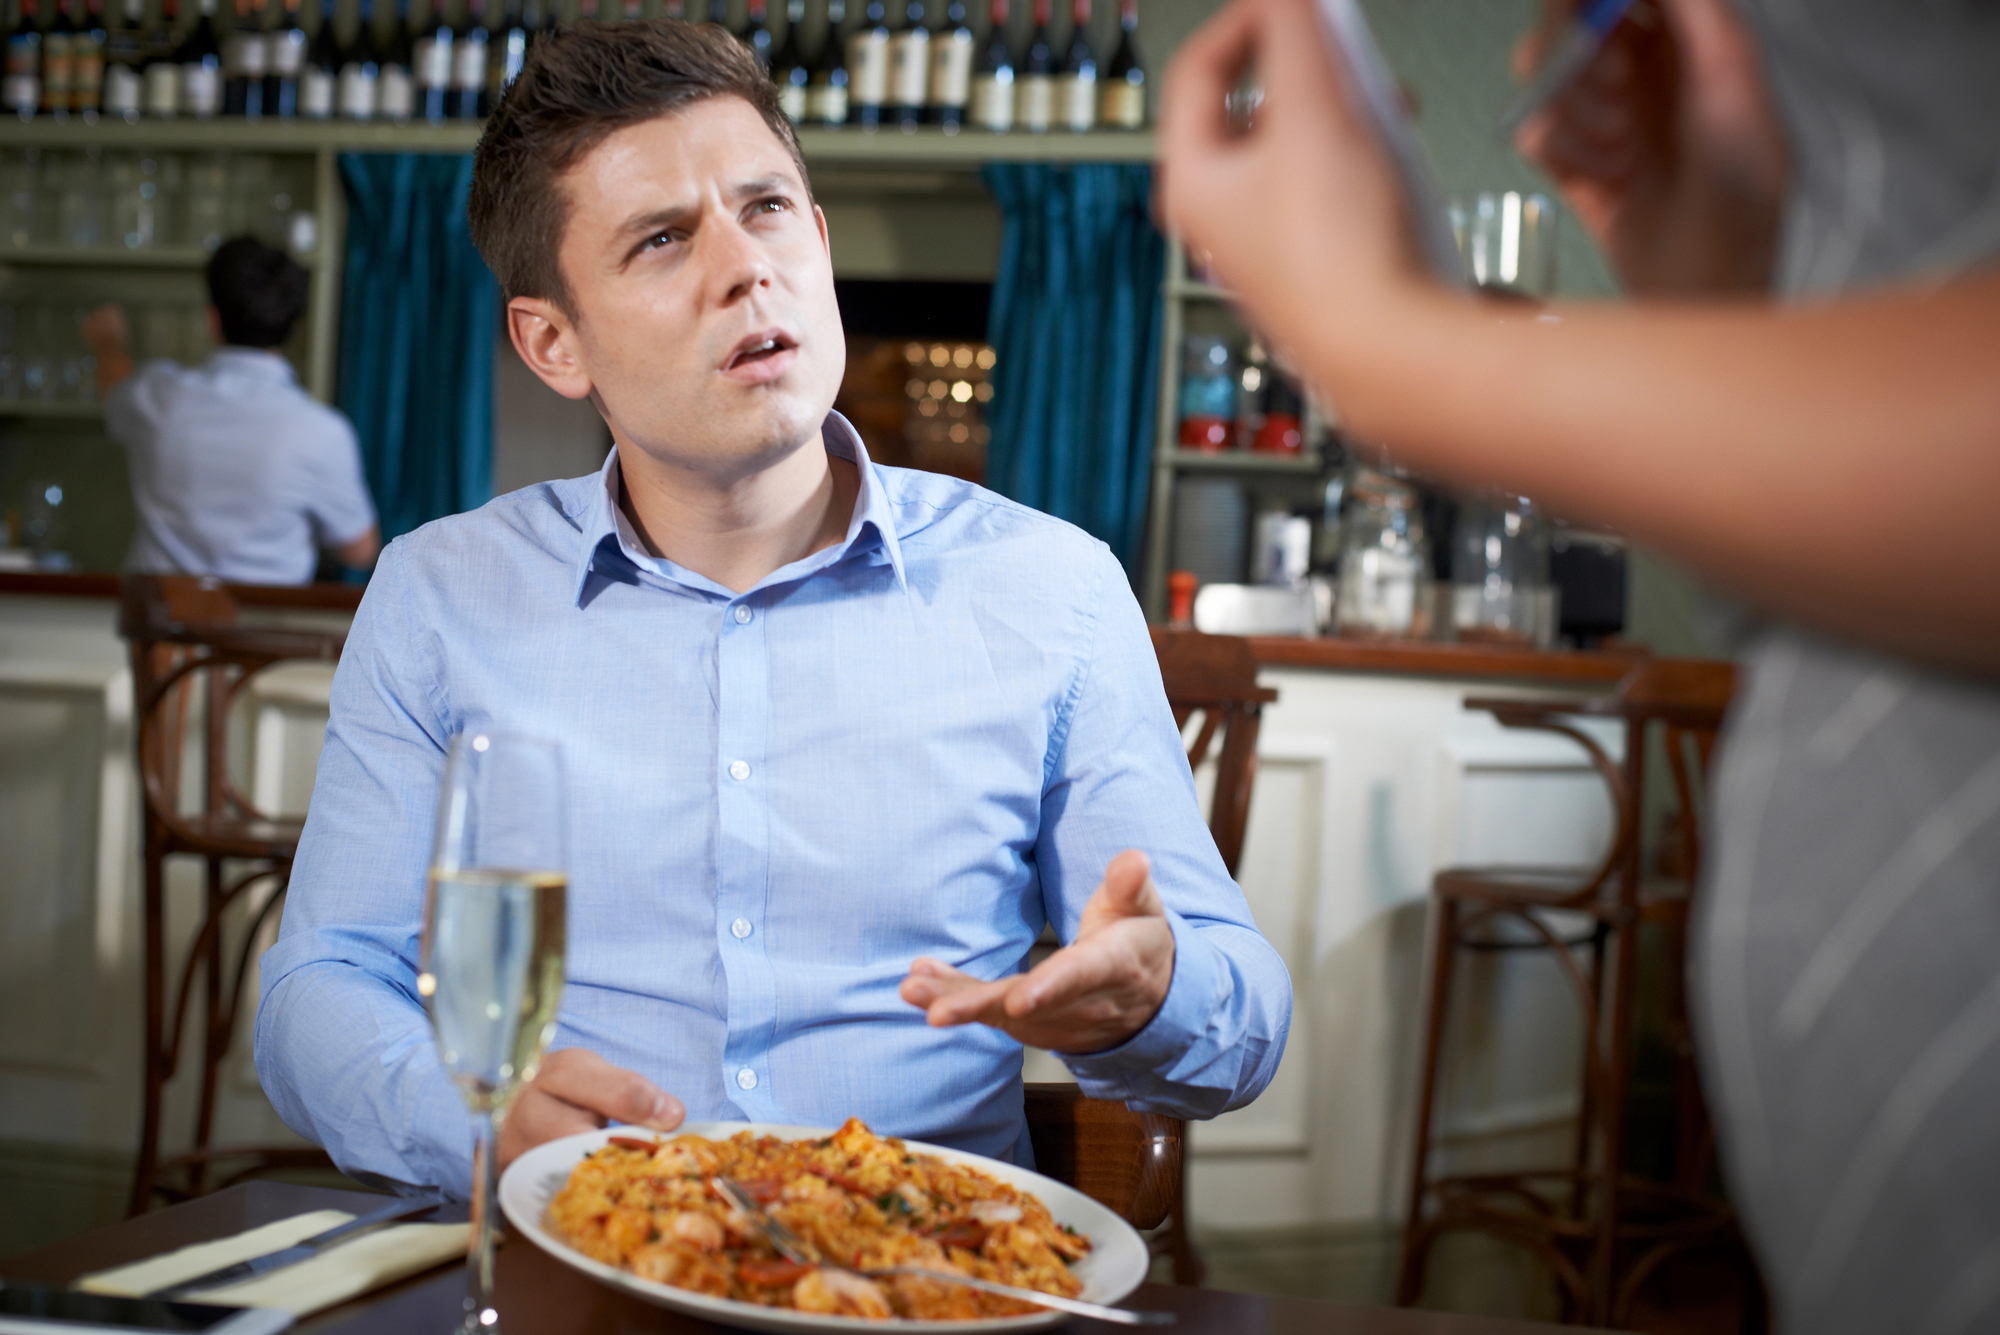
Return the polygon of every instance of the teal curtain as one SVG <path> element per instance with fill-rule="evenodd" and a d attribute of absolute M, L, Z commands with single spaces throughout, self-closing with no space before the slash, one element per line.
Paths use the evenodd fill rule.
<path fill-rule="evenodd" d="M 348 204 L 339 345 L 338 406 L 354 424 L 385 541 L 439 517 L 477 507 L 492 497 L 493 354 L 499 302 L 498 286 L 470 240 L 465 210 L 473 163 L 470 155 L 341 154 L 339 166 Z"/>
<path fill-rule="evenodd" d="M 988 418 L 987 486 L 1014 499 L 1072 522 L 1106 542 L 1136 579 L 1143 540 L 1157 406 L 1164 240 L 1150 222 L 1151 169 L 1145 164 L 993 163 L 981 171 L 1004 216 L 1003 247 L 989 315 L 989 341 L 996 351 L 995 390 Z"/>

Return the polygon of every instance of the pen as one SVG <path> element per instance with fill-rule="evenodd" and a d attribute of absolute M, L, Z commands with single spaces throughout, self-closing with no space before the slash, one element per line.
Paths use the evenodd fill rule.
<path fill-rule="evenodd" d="M 1518 94 L 1501 120 L 1502 136 L 1511 136 L 1527 119 L 1546 106 L 1582 72 L 1629 9 L 1633 0 L 1589 0 L 1580 13 L 1574 14 L 1546 52 L 1526 86 Z"/>

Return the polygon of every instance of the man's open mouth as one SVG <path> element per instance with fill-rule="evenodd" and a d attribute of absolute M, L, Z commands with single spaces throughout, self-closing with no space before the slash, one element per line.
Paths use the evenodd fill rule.
<path fill-rule="evenodd" d="M 796 347 L 796 341 L 782 331 L 767 331 L 750 336 L 739 344 L 725 364 L 724 369 L 729 370 L 771 357 Z"/>

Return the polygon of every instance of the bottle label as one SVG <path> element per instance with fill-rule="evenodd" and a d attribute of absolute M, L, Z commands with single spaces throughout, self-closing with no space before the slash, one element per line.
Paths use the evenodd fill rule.
<path fill-rule="evenodd" d="M 835 125 L 844 124 L 848 118 L 849 104 L 848 90 L 845 86 L 825 83 L 814 83 L 807 91 L 807 117 L 812 123 Z"/>
<path fill-rule="evenodd" d="M 409 69 L 396 65 L 384 65 L 380 71 L 377 89 L 379 112 L 383 118 L 393 120 L 409 120 L 414 112 L 414 88 Z"/>
<path fill-rule="evenodd" d="M 925 105 L 929 72 L 929 33 L 924 28 L 912 28 L 895 34 L 890 45 L 891 78 L 889 103 L 894 106 L 919 108 Z"/>
<path fill-rule="evenodd" d="M 448 38 L 442 42 L 427 37 L 417 45 L 414 63 L 417 82 L 425 88 L 443 88 L 451 85 L 453 72 L 453 48 Z"/>
<path fill-rule="evenodd" d="M 981 128 L 998 132 L 1009 131 L 1013 126 L 1016 96 L 1011 70 L 1002 70 L 992 74 L 979 75 L 973 82 L 971 106 L 971 116 L 974 123 Z"/>
<path fill-rule="evenodd" d="M 180 68 L 163 60 L 145 67 L 143 72 L 144 94 L 144 112 L 148 117 L 171 118 L 176 117 L 180 104 Z"/>
<path fill-rule="evenodd" d="M 968 102 L 974 53 L 972 35 L 968 29 L 956 29 L 931 42 L 931 64 L 929 82 L 929 106 L 964 108 Z"/>
<path fill-rule="evenodd" d="M 888 90 L 889 43 L 885 35 L 877 31 L 863 30 L 850 36 L 848 55 L 850 101 L 861 107 L 879 107 L 886 102 Z"/>
<path fill-rule="evenodd" d="M 486 80 L 487 52 L 487 41 L 475 38 L 458 43 L 453 52 L 453 82 L 455 87 L 462 91 L 477 91 L 483 88 Z"/>
<path fill-rule="evenodd" d="M 299 115 L 311 119 L 328 119 L 334 115 L 336 109 L 338 77 L 323 69 L 312 69 L 305 72 L 301 80 L 299 103 Z"/>
<path fill-rule="evenodd" d="M 0 91 L 0 98 L 9 110 L 32 114 L 38 105 L 41 93 L 37 76 L 16 74 L 11 71 L 4 76 L 4 89 Z"/>
<path fill-rule="evenodd" d="M 204 62 L 181 65 L 181 108 L 199 118 L 212 117 L 219 112 L 221 100 L 221 83 L 220 70 L 217 64 Z"/>
<path fill-rule="evenodd" d="M 1102 86 L 1100 101 L 1100 120 L 1107 126 L 1130 129 L 1144 128 L 1146 111 L 1144 85 L 1131 83 L 1124 80 L 1110 80 Z"/>
<path fill-rule="evenodd" d="M 129 118 L 138 114 L 142 104 L 142 81 L 137 71 L 127 64 L 117 64 L 106 67 L 103 89 L 103 110 L 110 115 Z"/>
<path fill-rule="evenodd" d="M 307 44 L 306 35 L 302 29 L 291 28 L 272 35 L 268 40 L 270 72 L 280 78 L 297 78 L 303 68 Z"/>
<path fill-rule="evenodd" d="M 367 120 L 374 116 L 376 107 L 376 77 L 373 71 L 358 61 L 342 67 L 339 77 L 338 101 L 339 113 L 344 119 Z"/>
<path fill-rule="evenodd" d="M 1054 82 L 1051 76 L 1029 74 L 1018 82 L 1017 117 L 1023 128 L 1032 132 L 1046 131 L 1052 123 L 1055 97 Z"/>
<path fill-rule="evenodd" d="M 79 112 L 97 110 L 100 101 L 105 69 L 102 45 L 87 35 L 77 37 L 73 44 L 72 96 L 71 101 L 72 109 Z"/>
<path fill-rule="evenodd" d="M 1094 75 L 1066 75 L 1060 80 L 1059 97 L 1062 123 L 1073 131 L 1086 131 L 1094 128 L 1097 106 L 1097 87 Z"/>
<path fill-rule="evenodd" d="M 261 78 L 268 68 L 268 48 L 263 35 L 254 33 L 236 32 L 231 34 L 226 45 L 224 59 L 225 67 L 232 77 Z"/>
<path fill-rule="evenodd" d="M 804 87 L 786 81 L 778 85 L 779 102 L 782 110 L 788 119 L 795 124 L 801 123 L 805 118 L 807 113 L 807 93 Z"/>
<path fill-rule="evenodd" d="M 60 108 L 66 112 L 69 108 L 73 74 L 72 46 L 68 34 L 51 33 L 44 35 L 41 92 L 43 106 L 50 109 Z"/>

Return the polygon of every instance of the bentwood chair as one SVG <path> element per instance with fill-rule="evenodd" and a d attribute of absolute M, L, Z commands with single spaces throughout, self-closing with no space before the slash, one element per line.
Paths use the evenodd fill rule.
<path fill-rule="evenodd" d="M 1438 872 L 1432 891 L 1429 983 L 1411 1186 L 1396 1297 L 1405 1307 L 1418 1300 L 1432 1244 L 1445 1232 L 1471 1229 L 1520 1245 L 1550 1265 L 1568 1321 L 1622 1328 L 1641 1286 L 1671 1257 L 1697 1248 L 1741 1245 L 1729 1207 L 1706 1191 L 1713 1150 L 1695 1076 L 1681 979 L 1688 904 L 1698 869 L 1703 783 L 1734 681 L 1727 663 L 1654 658 L 1634 667 L 1611 698 L 1556 700 L 1467 698 L 1465 707 L 1490 713 L 1504 726 L 1550 732 L 1578 744 L 1605 784 L 1615 819 L 1610 849 L 1588 870 L 1458 867 Z M 1553 958 L 1574 994 L 1583 1018 L 1580 1106 L 1572 1161 L 1546 1170 L 1460 1174 L 1439 1172 L 1432 1160 L 1434 1107 L 1451 992 L 1460 953 L 1538 952 Z M 1632 1066 L 1639 925 L 1648 921 L 1663 927 L 1668 953 L 1667 1039 L 1676 1065 L 1679 1147 L 1671 1182 L 1641 1178 L 1626 1166 L 1626 1103 Z M 1649 737 L 1660 734 L 1675 803 L 1651 874 L 1642 864 L 1640 835 Z M 1616 762 L 1579 721 L 1589 718 L 1618 720 L 1624 735 L 1624 757 Z"/>
<path fill-rule="evenodd" d="M 231 705 L 250 677 L 275 663 L 291 660 L 335 661 L 343 644 L 338 635 L 240 625 L 237 604 L 220 581 L 188 576 L 129 575 L 122 582 L 121 632 L 129 643 L 134 679 L 144 841 L 144 1082 L 139 1153 L 128 1213 L 147 1211 L 157 1194 L 178 1200 L 219 1188 L 266 1167 L 332 1166 L 322 1151 L 290 1147 L 220 1149 L 211 1145 L 219 1073 L 231 1047 L 250 959 L 259 931 L 281 901 L 303 821 L 265 815 L 242 793 L 228 769 Z M 202 1017 L 200 1094 L 192 1152 L 161 1161 L 159 1144 L 165 1087 L 179 1066 L 197 971 L 201 974 Z M 192 942 L 169 973 L 167 860 L 180 855 L 201 859 L 205 873 L 203 908 Z M 227 1176 L 210 1177 L 217 1160 L 245 1163 Z M 271 888 L 260 904 L 248 892 L 260 884 Z"/>
<path fill-rule="evenodd" d="M 1184 1164 L 1185 1124 L 1181 1119 L 1131 1110 L 1121 1103 L 1085 1098 L 1072 1083 L 1027 1084 L 1026 1113 L 1038 1169 L 1091 1195 L 1139 1229 L 1150 1232 L 1151 1253 L 1171 1258 L 1173 1279 L 1177 1284 L 1200 1285 L 1205 1268 L 1187 1230 Z M 1191 767 L 1200 768 L 1219 739 L 1216 780 L 1210 811 L 1210 830 L 1227 870 L 1234 877 L 1241 855 L 1255 765 L 1262 706 L 1278 698 L 1275 691 L 1258 685 L 1256 662 L 1245 639 L 1157 628 L 1152 633 L 1168 701 L 1184 734 L 1192 719 L 1200 718 L 1188 754 Z"/>

